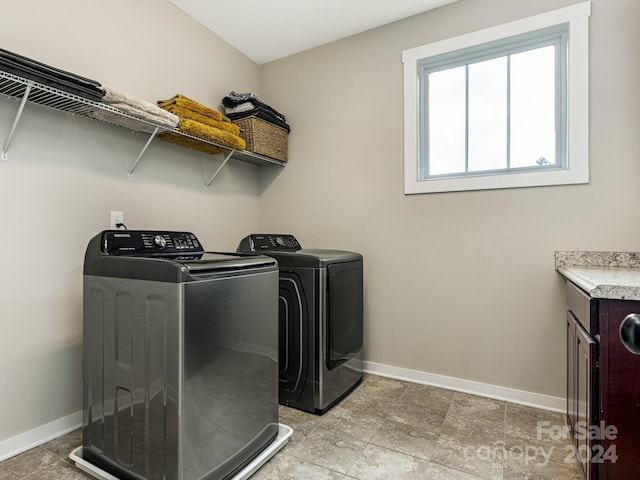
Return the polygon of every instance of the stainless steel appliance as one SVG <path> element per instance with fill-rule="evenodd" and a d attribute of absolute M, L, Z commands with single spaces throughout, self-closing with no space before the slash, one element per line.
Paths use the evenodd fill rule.
<path fill-rule="evenodd" d="M 302 249 L 294 235 L 252 234 L 242 239 L 237 252 L 269 255 L 279 262 L 279 365 L 280 379 L 279 400 L 281 404 L 319 414 L 325 412 L 358 385 L 362 378 L 363 310 L 363 257 L 359 253 L 336 250 Z"/>
<path fill-rule="evenodd" d="M 116 230 L 99 233 L 88 244 L 84 263 L 83 428 L 82 458 L 121 479 L 161 479 L 166 480 L 227 479 L 232 477 L 273 442 L 278 432 L 278 306 L 277 302 L 278 272 L 276 261 L 269 257 L 205 252 L 194 234 L 186 232 Z"/>

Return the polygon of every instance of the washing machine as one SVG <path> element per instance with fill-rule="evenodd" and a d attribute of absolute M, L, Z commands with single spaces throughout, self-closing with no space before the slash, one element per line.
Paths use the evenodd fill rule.
<path fill-rule="evenodd" d="M 96 235 L 89 243 L 85 253 L 83 284 L 83 399 L 82 458 L 96 468 L 120 479 L 213 480 L 232 478 L 273 442 L 278 432 L 278 265 L 272 257 L 205 252 L 196 236 L 189 232 L 110 230 Z"/>
<path fill-rule="evenodd" d="M 363 374 L 362 356 L 363 336 L 363 257 L 359 253 L 347 251 L 320 249 L 303 249 L 294 235 L 270 234 L 251 234 L 240 241 L 237 252 L 268 255 L 277 260 L 279 269 L 279 400 L 281 404 L 321 415 L 343 398 L 361 382 Z"/>

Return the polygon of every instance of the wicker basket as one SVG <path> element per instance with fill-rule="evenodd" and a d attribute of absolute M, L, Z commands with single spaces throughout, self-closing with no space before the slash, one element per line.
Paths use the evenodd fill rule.
<path fill-rule="evenodd" d="M 246 148 L 250 151 L 267 157 L 286 162 L 287 160 L 288 134 L 287 130 L 257 117 L 251 116 L 231 121 L 240 127 L 240 135 L 246 142 Z"/>

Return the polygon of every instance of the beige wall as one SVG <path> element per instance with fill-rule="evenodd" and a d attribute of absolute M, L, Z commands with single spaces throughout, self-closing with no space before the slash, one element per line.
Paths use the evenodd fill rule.
<path fill-rule="evenodd" d="M 0 447 L 3 441 L 81 410 L 82 267 L 84 251 L 89 238 L 109 226 L 109 210 L 123 210 L 128 228 L 184 229 L 195 232 L 209 249 L 234 250 L 241 237 L 259 226 L 259 167 L 232 161 L 206 191 L 203 185 L 222 159 L 155 140 L 129 181 L 126 174 L 147 139 L 119 128 L 28 105 L 12 142 L 7 163 L 0 160 L 0 375 Z M 258 91 L 259 67 L 164 0 L 63 1 L 13 0 L 2 3 L 1 47 L 80 74 L 151 101 L 182 93 L 215 108 L 229 90 Z M 3 145 L 18 106 L 17 102 L 0 97 L 0 141 Z"/>
<path fill-rule="evenodd" d="M 286 114 L 293 128 L 290 138 L 290 164 L 284 169 L 232 163 L 206 192 L 202 185 L 220 160 L 155 141 L 130 180 L 125 175 L 145 140 L 121 129 L 28 106 L 10 149 L 8 162 L 0 162 L 0 212 L 2 216 L 0 287 L 0 442 L 80 410 L 82 257 L 88 238 L 108 226 L 109 209 L 123 210 L 129 228 L 193 229 L 210 249 L 234 249 L 241 235 L 257 230 L 294 232 L 305 246 L 357 250 L 366 257 L 366 356 L 368 361 L 560 397 L 564 395 L 564 301 L 562 282 L 553 269 L 554 249 L 637 250 L 640 230 L 636 216 L 640 170 L 640 104 L 636 86 L 640 73 L 640 39 L 635 24 L 640 12 L 637 0 L 594 0 L 591 24 L 591 181 L 590 185 L 411 196 L 403 195 L 401 50 L 570 4 L 576 0 L 468 0 L 259 67 L 167 3 L 155 0 L 65 1 L 63 10 L 56 2 L 13 0 L 4 6 L 0 46 L 89 77 L 152 101 L 181 92 L 214 106 L 228 90 L 255 91 Z M 17 103 L 0 97 L 0 141 L 8 131 Z"/>
<path fill-rule="evenodd" d="M 367 361 L 444 375 L 556 397 L 564 397 L 565 367 L 564 298 L 563 283 L 554 270 L 554 250 L 637 250 L 640 246 L 640 220 L 636 212 L 640 196 L 640 96 L 637 81 L 640 76 L 640 34 L 636 24 L 640 14 L 640 4 L 635 0 L 592 0 L 590 85 L 591 183 L 587 185 L 403 196 L 402 50 L 576 3 L 576 0 L 462 0 L 457 3 L 263 66 L 261 77 L 262 96 L 285 112 L 293 128 L 290 140 L 290 163 L 279 176 L 264 176 L 260 219 L 262 231 L 295 232 L 304 246 L 358 250 L 365 255 L 366 357 Z"/>

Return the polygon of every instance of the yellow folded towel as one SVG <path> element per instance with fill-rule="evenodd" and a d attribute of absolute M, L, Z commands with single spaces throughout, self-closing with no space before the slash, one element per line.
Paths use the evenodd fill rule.
<path fill-rule="evenodd" d="M 201 139 L 210 141 L 222 146 L 237 150 L 244 150 L 246 147 L 246 141 L 242 138 L 220 129 L 191 120 L 181 118 L 177 127 L 180 131 Z M 159 135 L 159 138 L 175 143 L 183 145 L 188 144 L 187 146 L 211 153 L 220 153 L 226 150 L 205 143 L 200 141 L 169 132 Z"/>
<path fill-rule="evenodd" d="M 176 105 L 190 110 L 215 119 L 216 120 L 221 121 L 230 122 L 229 118 L 225 116 L 220 112 L 216 110 L 201 104 L 181 94 L 177 94 L 169 100 L 158 100 L 157 102 L 158 106 L 164 109 L 169 106 Z"/>
<path fill-rule="evenodd" d="M 228 153 L 229 150 L 206 143 L 195 139 L 171 132 L 167 132 L 159 135 L 156 137 L 162 140 L 182 146 L 213 154 Z"/>
<path fill-rule="evenodd" d="M 196 121 L 226 131 L 235 135 L 239 135 L 240 129 L 238 126 L 230 122 L 217 120 L 211 117 L 189 109 L 176 105 L 168 105 L 163 109 L 177 116 L 181 119 L 186 119 Z"/>
<path fill-rule="evenodd" d="M 180 119 L 178 126 L 179 130 L 185 133 L 229 147 L 238 150 L 244 150 L 246 147 L 246 141 L 242 138 L 220 129 L 191 120 L 187 119 Z"/>

